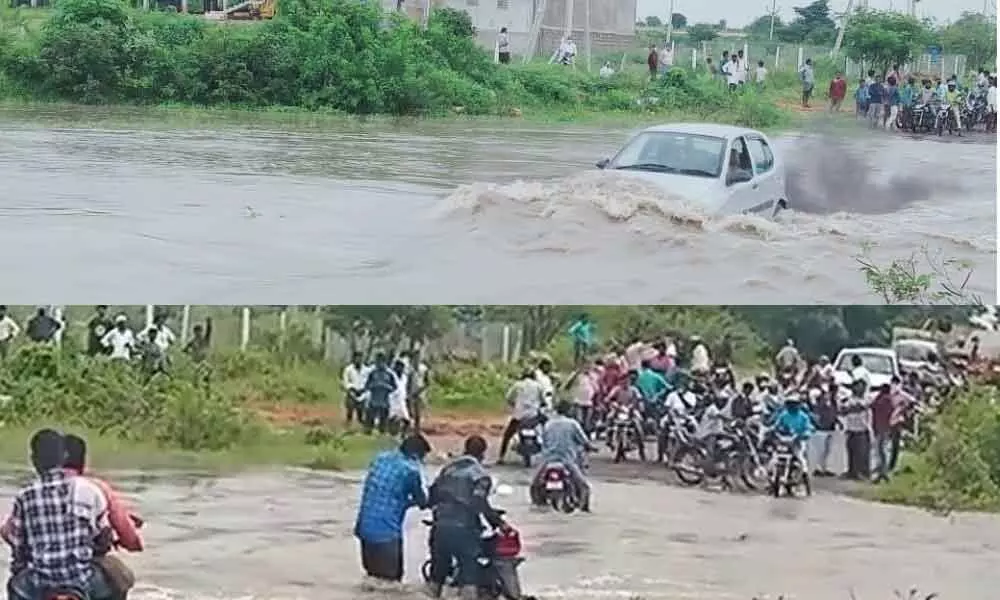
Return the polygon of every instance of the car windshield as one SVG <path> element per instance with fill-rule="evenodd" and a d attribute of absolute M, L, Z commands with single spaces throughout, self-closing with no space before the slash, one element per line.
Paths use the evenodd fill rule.
<path fill-rule="evenodd" d="M 931 342 L 913 341 L 900 341 L 895 344 L 894 348 L 900 360 L 916 362 L 927 362 L 928 358 L 930 354 L 937 354 L 937 348 L 935 344 Z"/>
<path fill-rule="evenodd" d="M 856 356 L 860 357 L 863 366 L 871 373 L 886 375 L 894 375 L 894 367 L 892 358 L 884 354 L 876 354 L 860 352 L 855 353 L 845 352 L 838 361 L 835 370 L 849 372 L 853 369 L 852 365 L 853 357 Z"/>
<path fill-rule="evenodd" d="M 672 173 L 695 176 L 717 178 L 722 171 L 726 139 L 712 136 L 672 132 L 647 131 L 639 134 L 628 142 L 624 148 L 610 161 L 606 168 L 611 169 L 643 170 L 653 172 Z"/>

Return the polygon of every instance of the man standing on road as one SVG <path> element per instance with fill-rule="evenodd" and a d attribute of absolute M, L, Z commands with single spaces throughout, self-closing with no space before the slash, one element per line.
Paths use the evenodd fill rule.
<path fill-rule="evenodd" d="M 408 385 L 407 395 L 408 411 L 412 420 L 413 426 L 418 433 L 421 429 L 422 419 L 427 400 L 426 393 L 430 380 L 429 366 L 421 358 L 419 351 L 407 354 L 407 363 L 409 364 L 407 381 Z"/>
<path fill-rule="evenodd" d="M 0 306 L 0 360 L 6 359 L 9 354 L 11 344 L 20 332 L 20 328 L 14 319 L 9 316 L 7 312 L 7 306 Z"/>
<path fill-rule="evenodd" d="M 876 450 L 876 471 L 874 483 L 888 482 L 890 470 L 892 435 L 892 422 L 896 410 L 894 394 L 889 383 L 880 387 L 878 392 L 872 402 L 871 409 L 872 432 Z"/>
<path fill-rule="evenodd" d="M 422 462 L 431 449 L 426 439 L 418 434 L 406 436 L 398 450 L 383 452 L 376 456 L 369 467 L 363 486 L 361 500 L 354 531 L 355 535 L 360 541 L 362 565 L 368 576 L 385 581 L 401 582 L 404 574 L 403 527 L 406 512 L 413 507 L 426 508 L 428 501 L 424 490 L 421 469 Z"/>
<path fill-rule="evenodd" d="M 813 414 L 816 422 L 816 431 L 815 435 L 818 439 L 819 447 L 819 454 L 814 475 L 818 477 L 830 477 L 834 475 L 828 466 L 834 438 L 836 431 L 840 425 L 837 404 L 837 398 L 838 386 L 830 384 L 824 389 L 814 389 L 809 391 Z"/>
<path fill-rule="evenodd" d="M 802 106 L 809 109 L 809 103 L 815 84 L 815 76 L 812 64 L 811 58 L 807 58 L 804 64 L 799 71 L 799 77 L 802 84 Z"/>
<path fill-rule="evenodd" d="M 857 379 L 852 382 L 850 395 L 845 401 L 841 409 L 846 436 L 847 468 L 846 478 L 854 480 L 868 480 L 870 476 L 871 440 L 870 436 L 872 412 L 868 392 L 869 386 L 867 380 Z"/>
<path fill-rule="evenodd" d="M 837 72 L 833 80 L 831 80 L 829 88 L 829 97 L 830 101 L 829 112 L 840 112 L 844 100 L 846 96 L 847 84 L 841 73 Z"/>
<path fill-rule="evenodd" d="M 102 341 L 105 335 L 112 329 L 113 325 L 112 321 L 107 313 L 108 305 L 96 305 L 94 314 L 88 322 L 87 327 L 88 332 L 87 339 L 87 355 L 92 356 L 105 355 L 109 353 L 110 349 L 103 345 Z"/>

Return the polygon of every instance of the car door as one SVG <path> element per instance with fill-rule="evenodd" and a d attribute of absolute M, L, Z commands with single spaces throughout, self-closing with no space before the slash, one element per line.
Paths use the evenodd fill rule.
<path fill-rule="evenodd" d="M 745 139 L 740 135 L 731 140 L 726 156 L 724 181 L 726 186 L 727 200 L 724 211 L 729 214 L 749 213 L 768 208 L 765 206 L 757 207 L 761 203 L 755 174 L 749 181 L 729 183 L 729 176 L 731 165 L 731 156 L 735 152 L 737 156 L 737 161 L 742 169 L 753 174 L 752 161 L 750 157 Z"/>
<path fill-rule="evenodd" d="M 776 166 L 775 156 L 767 140 L 758 134 L 750 134 L 745 137 L 752 161 L 761 204 L 767 202 L 767 212 L 773 215 L 779 201 L 784 198 L 785 183 Z"/>

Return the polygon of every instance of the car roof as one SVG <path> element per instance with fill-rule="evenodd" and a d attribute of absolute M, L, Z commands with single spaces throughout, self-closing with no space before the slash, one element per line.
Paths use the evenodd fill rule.
<path fill-rule="evenodd" d="M 855 347 L 851 348 L 845 348 L 840 351 L 837 356 L 839 357 L 845 354 L 868 354 L 873 355 L 888 356 L 890 357 L 895 356 L 895 351 L 887 348 L 873 347 Z"/>
<path fill-rule="evenodd" d="M 731 125 L 708 123 L 671 123 L 652 126 L 642 131 L 653 132 L 665 132 L 695 134 L 702 135 L 725 138 L 730 138 L 741 135 L 747 134 L 764 135 L 760 132 L 752 129 Z"/>

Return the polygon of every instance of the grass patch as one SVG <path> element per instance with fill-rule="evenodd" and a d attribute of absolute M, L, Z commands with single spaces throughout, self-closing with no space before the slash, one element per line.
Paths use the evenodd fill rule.
<path fill-rule="evenodd" d="M 9 466 L 28 466 L 28 439 L 40 427 L 51 427 L 67 433 L 75 433 L 87 439 L 89 460 L 94 470 L 117 470 L 121 469 L 194 471 L 214 473 L 229 472 L 265 467 L 294 466 L 328 470 L 350 470 L 363 468 L 377 451 L 395 446 L 396 440 L 388 437 L 368 436 L 358 433 L 300 428 L 265 432 L 255 438 L 222 450 L 190 451 L 164 446 L 149 440 L 126 439 L 90 428 L 49 422 L 37 425 L 14 425 L 0 426 L 0 463 Z"/>

